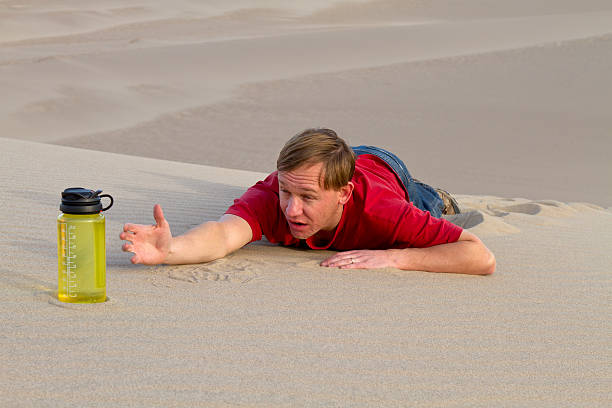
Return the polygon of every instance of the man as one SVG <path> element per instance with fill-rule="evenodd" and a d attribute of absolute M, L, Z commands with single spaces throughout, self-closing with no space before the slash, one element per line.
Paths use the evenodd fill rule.
<path fill-rule="evenodd" d="M 122 246 L 123 251 L 134 253 L 131 263 L 154 264 L 183 264 L 207 262 L 221 258 L 251 242 L 261 239 L 264 234 L 270 242 L 288 246 L 305 246 L 315 249 L 331 249 L 341 251 L 320 263 L 322 267 L 365 268 L 394 267 L 399 269 L 486 275 L 495 272 L 495 257 L 475 235 L 440 218 L 444 210 L 459 209 L 449 194 L 413 179 L 402 161 L 391 153 L 379 148 L 363 146 L 352 149 L 331 129 L 308 129 L 289 140 L 279 154 L 276 171 L 246 191 L 218 221 L 204 223 L 180 236 L 172 237 L 169 226 L 159 205 L 154 206 L 155 226 L 126 224 L 120 238 L 129 242 Z"/>

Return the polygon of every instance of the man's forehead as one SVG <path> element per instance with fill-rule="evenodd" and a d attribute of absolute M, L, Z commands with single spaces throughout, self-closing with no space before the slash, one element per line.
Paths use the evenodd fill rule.
<path fill-rule="evenodd" d="M 279 171 L 278 174 L 279 182 L 282 184 L 288 184 L 295 185 L 303 189 L 320 190 L 323 185 L 323 174 L 322 163 L 317 163 L 313 164 L 306 164 L 290 171 Z"/>

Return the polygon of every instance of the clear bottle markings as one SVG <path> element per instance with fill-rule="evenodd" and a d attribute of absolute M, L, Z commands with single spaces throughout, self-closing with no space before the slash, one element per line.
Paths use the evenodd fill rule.
<path fill-rule="evenodd" d="M 77 297 L 78 295 L 76 291 L 78 285 L 76 269 L 77 268 L 76 259 L 76 244 L 77 240 L 76 235 L 76 226 L 72 225 L 68 225 L 68 231 L 66 231 L 66 224 L 61 224 L 61 238 L 64 250 L 63 257 L 64 279 L 67 297 Z"/>

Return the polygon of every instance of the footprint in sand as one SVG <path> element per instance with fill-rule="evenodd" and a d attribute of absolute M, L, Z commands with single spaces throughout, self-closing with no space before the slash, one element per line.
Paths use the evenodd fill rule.
<path fill-rule="evenodd" d="M 464 229 L 468 229 L 473 233 L 481 237 L 488 236 L 496 236 L 519 233 L 520 229 L 503 221 L 503 217 L 509 214 L 506 212 L 492 211 L 489 209 L 485 212 L 478 210 L 469 211 L 455 215 L 444 216 L 445 219 L 458 226 Z"/>
<path fill-rule="evenodd" d="M 605 213 L 605 209 L 594 205 L 582 203 L 567 203 L 551 200 L 543 200 L 513 199 L 494 197 L 478 197 L 462 196 L 460 200 L 460 206 L 466 210 L 463 214 L 444 217 L 462 228 L 469 229 L 477 235 L 488 236 L 511 234 L 521 232 L 517 226 L 526 222 L 531 225 L 543 226 L 558 225 L 562 218 L 573 217 L 582 212 L 589 211 L 601 211 Z"/>
<path fill-rule="evenodd" d="M 481 223 L 484 222 L 484 217 L 482 213 L 478 211 L 470 211 L 457 214 L 444 216 L 445 219 L 458 226 L 464 229 L 472 228 Z"/>
<path fill-rule="evenodd" d="M 198 283 L 204 281 L 227 282 L 238 283 L 242 284 L 247 283 L 259 276 L 258 272 L 262 270 L 264 264 L 258 265 L 258 262 L 246 261 L 240 261 L 228 259 L 222 259 L 205 264 L 187 265 L 163 267 L 170 279 L 192 283 Z"/>
<path fill-rule="evenodd" d="M 574 216 L 578 211 L 569 205 L 561 202 L 549 200 L 541 200 L 515 204 L 501 209 L 510 213 L 519 213 L 529 215 L 537 215 L 551 217 L 556 217 L 560 218 Z"/>

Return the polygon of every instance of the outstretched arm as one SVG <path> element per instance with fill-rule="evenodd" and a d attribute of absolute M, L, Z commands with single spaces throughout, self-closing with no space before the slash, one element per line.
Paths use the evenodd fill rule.
<path fill-rule="evenodd" d="M 457 242 L 439 245 L 426 248 L 415 248 L 380 250 L 360 250 L 340 252 L 322 262 L 322 266 L 345 268 L 369 268 L 392 267 L 408 270 L 412 270 L 480 275 L 492 274 L 495 270 L 496 262 L 494 256 L 478 237 L 464 229 Z"/>
<path fill-rule="evenodd" d="M 185 264 L 206 262 L 221 258 L 247 244 L 252 239 L 252 232 L 248 223 L 240 217 L 228 214 L 224 215 L 217 221 L 206 222 L 194 228 L 181 236 L 172 237 L 169 225 L 163 215 L 163 211 L 159 205 L 155 205 L 154 210 L 155 225 L 124 224 L 124 230 L 120 235 L 121 240 L 129 241 L 122 246 L 122 251 L 135 253 L 130 262 L 137 264 L 153 265 L 162 263 L 171 264 Z"/>

